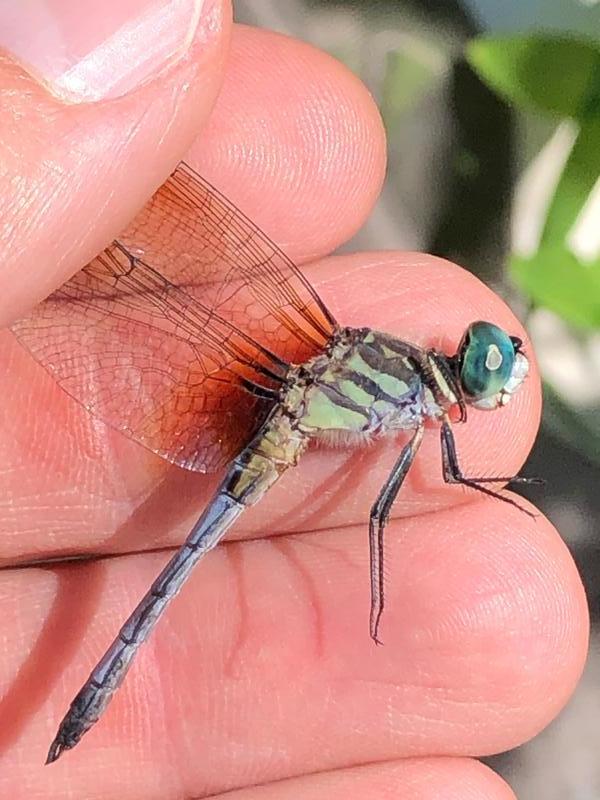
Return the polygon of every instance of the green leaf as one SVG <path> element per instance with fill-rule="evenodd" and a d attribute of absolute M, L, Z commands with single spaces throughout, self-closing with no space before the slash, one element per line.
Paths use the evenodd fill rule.
<path fill-rule="evenodd" d="M 600 170 L 600 119 L 582 124 L 557 186 L 549 208 L 541 238 L 541 245 L 564 245 L 566 237 L 575 223 L 598 179 Z"/>
<path fill-rule="evenodd" d="M 593 329 L 600 328 L 600 259 L 590 263 L 580 262 L 574 254 L 562 247 L 542 247 L 532 258 L 511 257 L 510 268 L 513 278 L 524 293 L 537 305 L 550 309 L 569 323 L 580 328 Z"/>
<path fill-rule="evenodd" d="M 600 47 L 593 42 L 583 39 L 552 36 L 533 35 L 513 37 L 484 37 L 474 40 L 467 45 L 466 55 L 470 64 L 485 82 L 512 103 L 529 109 L 533 108 L 564 117 L 572 117 L 581 120 L 600 117 Z"/>

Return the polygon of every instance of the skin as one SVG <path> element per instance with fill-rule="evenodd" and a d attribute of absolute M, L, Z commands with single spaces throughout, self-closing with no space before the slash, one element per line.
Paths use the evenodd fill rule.
<path fill-rule="evenodd" d="M 4 331 L 0 337 L 0 558 L 0 612 L 3 622 L 0 649 L 0 793 L 2 797 L 183 798 L 227 795 L 238 800 L 266 800 L 271 797 L 507 800 L 514 795 L 499 777 L 471 758 L 512 748 L 539 732 L 563 707 L 580 675 L 587 647 L 587 610 L 580 579 L 559 534 L 541 515 L 533 519 L 509 506 L 442 485 L 438 434 L 432 428 L 394 510 L 386 538 L 387 606 L 380 633 L 386 645 L 377 649 L 368 637 L 367 512 L 398 451 L 399 441 L 385 441 L 360 452 L 312 450 L 201 566 L 169 610 L 105 716 L 79 746 L 51 767 L 43 767 L 46 749 L 73 694 L 206 501 L 213 479 L 180 472 L 88 417 Z M 385 144 L 376 106 L 363 87 L 338 63 L 304 44 L 261 31 L 236 28 L 226 57 L 230 23 L 226 9 L 189 59 L 119 100 L 69 107 L 50 97 L 9 60 L 0 64 L 0 102 L 15 113 L 0 122 L 0 165 L 12 184 L 0 180 L 0 217 L 3 227 L 0 320 L 9 325 L 112 239 L 182 156 L 229 195 L 304 267 L 335 316 L 344 324 L 377 326 L 420 344 L 454 349 L 468 321 L 487 318 L 528 340 L 511 313 L 487 288 L 457 266 L 425 255 L 387 252 L 325 257 L 362 225 L 376 198 L 384 172 Z M 540 413 L 539 379 L 534 371 L 509 407 L 497 412 L 474 412 L 457 433 L 461 463 L 470 474 L 517 473 L 534 440 Z M 26 566 L 23 562 L 73 554 L 97 554 L 95 562 Z"/>

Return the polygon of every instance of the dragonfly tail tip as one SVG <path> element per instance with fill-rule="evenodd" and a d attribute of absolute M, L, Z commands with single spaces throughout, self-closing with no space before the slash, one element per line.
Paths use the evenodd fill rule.
<path fill-rule="evenodd" d="M 66 748 L 64 746 L 58 739 L 58 736 L 52 743 L 49 749 L 45 763 L 46 766 L 56 761 L 62 754 Z"/>

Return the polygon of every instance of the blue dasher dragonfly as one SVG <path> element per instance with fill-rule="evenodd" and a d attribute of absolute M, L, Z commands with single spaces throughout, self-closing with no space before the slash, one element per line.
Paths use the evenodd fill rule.
<path fill-rule="evenodd" d="M 73 398 L 102 420 L 166 460 L 190 471 L 211 472 L 224 468 L 223 480 L 185 541 L 163 569 L 72 702 L 49 749 L 47 764 L 76 745 L 102 714 L 127 673 L 137 651 L 197 563 L 215 546 L 247 507 L 256 504 L 287 469 L 296 464 L 312 439 L 332 439 L 353 445 L 404 430 L 412 432 L 373 505 L 369 521 L 371 603 L 369 632 L 376 643 L 384 602 L 384 532 L 392 506 L 420 446 L 427 420 L 439 424 L 444 481 L 464 485 L 513 504 L 511 497 L 496 493 L 488 484 L 510 482 L 514 477 L 467 477 L 459 467 L 451 419 L 466 423 L 468 407 L 492 410 L 506 405 L 525 380 L 529 366 L 521 341 L 488 321 L 473 321 L 454 355 L 416 346 L 384 332 L 339 325 L 298 268 L 246 216 L 189 167 L 181 163 L 123 235 L 12 328 L 18 339 Z"/>

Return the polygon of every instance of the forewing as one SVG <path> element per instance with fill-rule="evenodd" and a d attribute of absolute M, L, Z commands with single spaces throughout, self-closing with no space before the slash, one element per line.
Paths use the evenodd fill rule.
<path fill-rule="evenodd" d="M 279 390 L 289 362 L 301 363 L 324 348 L 336 324 L 300 271 L 257 227 L 187 165 L 180 165 L 118 240 L 12 329 L 20 340 L 55 377 L 64 389 L 94 414 L 158 454 L 187 469 L 203 471 L 214 470 L 241 449 L 266 416 L 275 401 L 267 395 Z"/>
<path fill-rule="evenodd" d="M 189 167 L 181 164 L 119 239 L 132 252 L 145 260 L 176 284 L 185 286 L 185 290 L 288 363 L 301 363 L 323 348 L 334 331 L 335 321 L 308 282 L 290 259 L 238 209 Z"/>
<path fill-rule="evenodd" d="M 161 456 L 191 471 L 213 471 L 241 449 L 267 415 L 274 402 L 254 394 L 247 388 L 255 384 L 276 391 L 280 384 L 275 375 L 284 376 L 284 368 L 253 342 L 143 262 L 134 258 L 116 242 L 32 311 L 31 315 L 12 326 L 15 334 L 66 391 L 102 420 Z"/>

